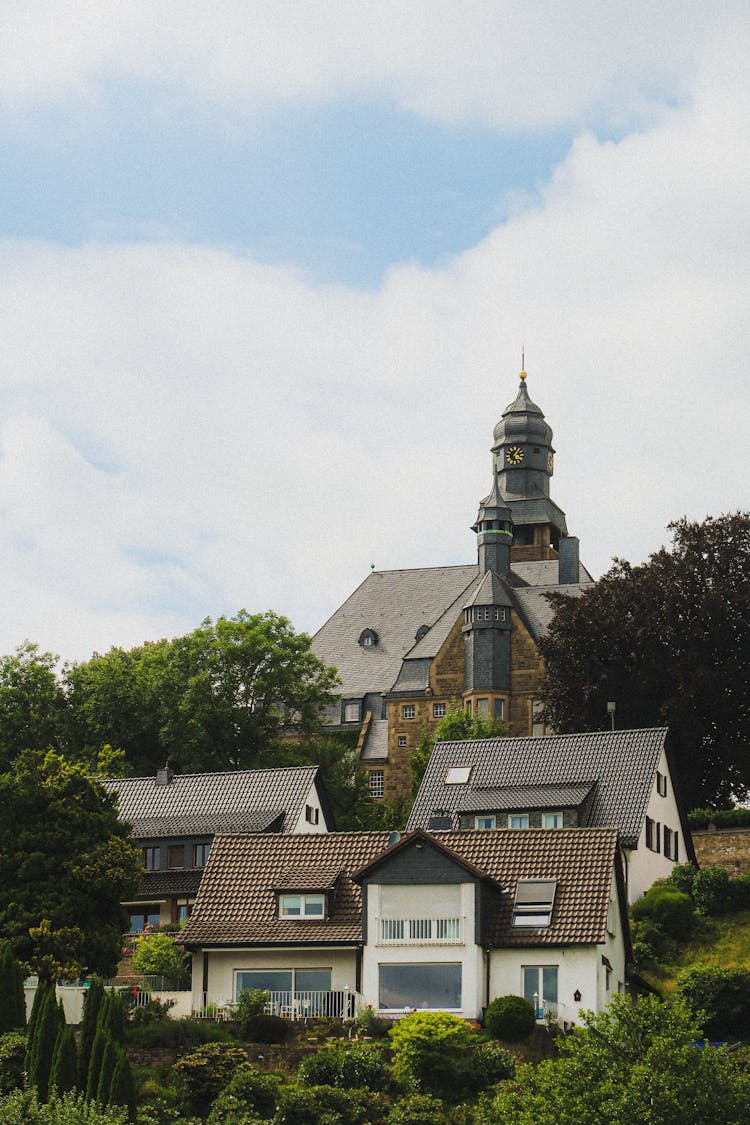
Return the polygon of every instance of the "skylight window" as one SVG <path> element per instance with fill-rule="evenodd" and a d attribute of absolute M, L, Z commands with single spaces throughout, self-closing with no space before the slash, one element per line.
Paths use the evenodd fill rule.
<path fill-rule="evenodd" d="M 448 768 L 445 779 L 445 784 L 466 784 L 469 780 L 471 772 L 471 766 L 454 766 Z"/>
<path fill-rule="evenodd" d="M 518 880 L 513 915 L 513 928 L 544 928 L 550 926 L 556 888 L 556 880 Z"/>

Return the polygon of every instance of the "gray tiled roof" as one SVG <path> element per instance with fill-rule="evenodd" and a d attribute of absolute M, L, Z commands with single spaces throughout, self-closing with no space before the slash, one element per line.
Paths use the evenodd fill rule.
<path fill-rule="evenodd" d="M 373 719 L 370 723 L 361 757 L 362 761 L 369 761 L 386 760 L 388 756 L 388 719 Z"/>
<path fill-rule="evenodd" d="M 284 809 L 237 810 L 223 811 L 211 814 L 183 814 L 159 817 L 146 817 L 132 821 L 132 834 L 137 839 L 143 840 L 190 836 L 212 836 L 218 833 L 269 831 L 278 822 L 279 831 L 285 815 Z"/>
<path fill-rule="evenodd" d="M 524 561 L 517 561 L 513 563 L 512 568 L 513 573 L 526 584 L 533 586 L 556 587 L 558 582 L 559 572 L 559 564 L 557 559 L 552 560 Z M 588 584 L 593 581 L 589 573 L 583 564 L 579 564 L 579 582 Z"/>
<path fill-rule="evenodd" d="M 185 870 L 153 871 L 146 872 L 142 877 L 137 894 L 137 900 L 145 901 L 177 895 L 183 896 L 196 894 L 201 880 L 203 869 L 189 869 Z"/>
<path fill-rule="evenodd" d="M 407 824 L 407 829 L 426 828 L 434 808 L 453 813 L 454 827 L 458 827 L 458 811 L 483 791 L 542 785 L 596 784 L 586 826 L 616 826 L 626 847 L 635 847 L 641 830 L 659 759 L 667 733 L 665 727 L 637 730 L 468 741 L 436 744 Z M 473 766 L 467 785 L 446 785 L 444 780 L 449 766 Z"/>
<path fill-rule="evenodd" d="M 512 811 L 516 810 L 578 808 L 589 794 L 595 783 L 585 783 L 576 785 L 554 785 L 503 787 L 480 789 L 464 786 L 457 787 L 465 791 L 455 809 L 456 812 Z"/>
<path fill-rule="evenodd" d="M 120 818 L 140 827 L 156 828 L 161 821 L 164 836 L 183 835 L 212 835 L 219 831 L 242 831 L 242 818 L 246 816 L 248 828 L 258 828 L 264 819 L 266 828 L 277 816 L 281 805 L 285 811 L 282 832 L 292 832 L 301 815 L 312 786 L 318 784 L 319 766 L 306 766 L 277 769 L 174 775 L 170 784 L 157 785 L 153 776 L 102 781 L 103 787 L 118 794 Z M 142 836 L 134 831 L 136 838 L 160 837 L 163 833 L 149 831 Z M 173 830 L 178 822 L 182 830 L 178 833 Z"/>
<path fill-rule="evenodd" d="M 515 588 L 513 593 L 519 609 L 529 628 L 533 637 L 537 639 L 546 634 L 555 612 L 555 607 L 546 595 L 550 593 L 559 593 L 569 597 L 580 597 L 590 584 L 567 584 L 562 586 Z"/>

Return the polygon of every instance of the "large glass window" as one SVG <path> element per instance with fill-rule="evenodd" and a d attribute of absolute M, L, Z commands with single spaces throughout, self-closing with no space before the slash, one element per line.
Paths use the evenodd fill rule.
<path fill-rule="evenodd" d="M 157 870 L 160 866 L 160 846 L 148 846 L 141 849 L 141 857 L 143 866 L 147 870 Z"/>
<path fill-rule="evenodd" d="M 523 993 L 525 998 L 535 1006 L 538 1020 L 544 1018 L 545 1012 L 545 1005 L 557 1005 L 558 999 L 558 966 L 524 966 L 522 970 L 523 978 Z"/>
<path fill-rule="evenodd" d="M 158 904 L 156 905 L 147 905 L 129 908 L 130 924 L 130 932 L 142 932 L 147 925 L 154 927 L 160 925 L 160 908 Z"/>
<path fill-rule="evenodd" d="M 395 964 L 380 964 L 379 969 L 379 1008 L 389 1010 L 420 1009 L 459 1010 L 461 1006 L 461 973 L 462 967 L 460 963 L 399 963 Z"/>
<path fill-rule="evenodd" d="M 274 969 L 240 970 L 235 973 L 235 1000 L 242 991 L 258 989 L 272 993 L 272 1002 L 284 1006 L 291 1003 L 293 999 L 310 1000 L 310 993 L 331 992 L 331 968 L 316 968 L 304 969 L 284 968 Z"/>

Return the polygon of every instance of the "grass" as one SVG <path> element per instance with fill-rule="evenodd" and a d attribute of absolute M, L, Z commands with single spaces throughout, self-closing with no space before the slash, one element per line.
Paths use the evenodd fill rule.
<path fill-rule="evenodd" d="M 674 991 L 676 978 L 685 970 L 696 965 L 717 965 L 728 968 L 740 967 L 750 970 L 750 910 L 744 910 L 713 919 L 701 918 L 696 932 L 688 943 L 681 947 L 677 955 L 661 971 L 647 970 L 642 972 L 642 977 L 663 996 L 671 996 Z"/>

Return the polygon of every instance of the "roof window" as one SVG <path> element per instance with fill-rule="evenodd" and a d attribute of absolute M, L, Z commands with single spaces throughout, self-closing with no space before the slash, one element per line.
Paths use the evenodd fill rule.
<path fill-rule="evenodd" d="M 420 625 L 415 634 L 415 641 L 418 642 L 429 632 L 430 627 L 426 624 Z"/>
<path fill-rule="evenodd" d="M 556 888 L 556 880 L 527 879 L 518 881 L 513 913 L 513 928 L 544 928 L 550 926 Z"/>
<path fill-rule="evenodd" d="M 453 766 L 448 768 L 445 778 L 445 784 L 464 784 L 468 783 L 471 773 L 471 766 Z"/>
<path fill-rule="evenodd" d="M 373 630 L 367 627 L 360 635 L 358 642 L 363 648 L 368 647 L 375 647 L 378 642 L 378 634 Z"/>

